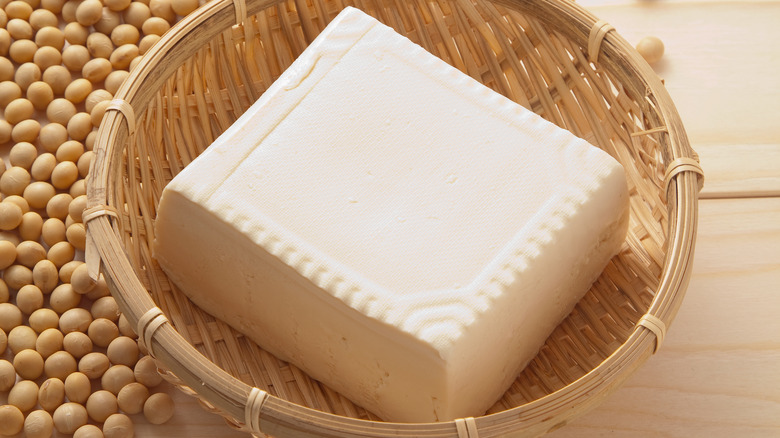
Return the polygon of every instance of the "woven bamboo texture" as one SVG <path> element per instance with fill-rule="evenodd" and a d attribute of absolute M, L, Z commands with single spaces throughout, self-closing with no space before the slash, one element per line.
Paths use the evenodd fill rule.
<path fill-rule="evenodd" d="M 172 28 L 144 58 L 117 94 L 117 103 L 108 111 L 99 132 L 88 187 L 89 205 L 95 213 L 88 224 L 88 265 L 100 268 L 123 311 L 138 329 L 169 379 L 201 400 L 205 408 L 221 413 L 230 424 L 258 435 L 314 437 L 458 437 L 535 436 L 556 429 L 595 406 L 653 354 L 680 306 L 690 275 L 697 223 L 697 198 L 702 178 L 678 115 L 660 79 L 618 33 L 572 2 L 504 0 L 494 3 L 484 0 L 358 0 L 354 3 L 338 0 L 263 0 L 243 2 L 216 0 L 205 5 Z M 567 319 L 556 329 L 536 357 L 484 417 L 428 424 L 388 424 L 289 364 L 284 363 L 194 305 L 168 281 L 150 253 L 157 204 L 165 184 L 236 120 L 305 48 L 334 16 L 349 4 L 360 8 L 477 80 L 610 153 L 626 167 L 631 195 L 630 231 L 620 254 L 616 256 Z"/>

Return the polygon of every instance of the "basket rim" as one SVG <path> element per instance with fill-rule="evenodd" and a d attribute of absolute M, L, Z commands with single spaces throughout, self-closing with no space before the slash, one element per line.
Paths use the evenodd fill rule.
<path fill-rule="evenodd" d="M 263 432 L 282 436 L 293 432 L 323 436 L 355 437 L 414 436 L 461 436 L 456 421 L 433 423 L 391 423 L 350 418 L 324 412 L 269 395 L 256 419 L 247 418 L 247 401 L 252 388 L 218 367 L 194 348 L 169 324 L 162 324 L 149 341 L 149 349 L 155 352 L 154 357 L 171 370 L 179 380 L 227 417 L 263 425 Z M 638 323 L 623 344 L 591 371 L 557 391 L 522 405 L 473 419 L 481 437 L 499 436 L 522 428 L 544 433 L 564 425 L 580 411 L 587 411 L 617 388 L 657 350 L 662 337 Z M 115 100 L 130 106 L 130 114 L 139 114 L 165 79 L 198 48 L 187 47 L 186 40 L 196 36 L 209 40 L 235 23 L 238 9 L 233 0 L 212 0 L 173 26 L 143 58 L 116 94 Z M 698 215 L 697 204 L 700 182 L 694 172 L 683 171 L 670 178 L 666 191 L 669 220 L 667 250 L 659 286 L 646 313 L 666 327 L 671 324 L 680 306 L 691 275 Z M 599 64 L 649 99 L 659 113 L 650 112 L 651 122 L 667 129 L 659 134 L 665 164 L 680 159 L 696 159 L 672 100 L 655 72 L 617 32 L 605 32 L 600 48 Z M 137 277 L 108 216 L 99 214 L 87 222 L 87 263 L 95 276 L 98 263 L 122 311 L 135 326 L 144 314 L 157 306 Z M 87 183 L 88 208 L 100 208 L 110 205 L 109 189 L 117 176 L 114 167 L 121 157 L 129 132 L 126 105 L 122 111 L 107 111 L 100 127 L 94 148 L 95 153 Z M 560 0 L 496 0 L 500 4 L 533 15 L 547 25 L 565 23 L 560 31 L 586 48 L 593 29 L 603 23 L 580 5 Z M 249 0 L 245 5 L 247 14 L 251 15 L 276 4 L 280 0 Z"/>

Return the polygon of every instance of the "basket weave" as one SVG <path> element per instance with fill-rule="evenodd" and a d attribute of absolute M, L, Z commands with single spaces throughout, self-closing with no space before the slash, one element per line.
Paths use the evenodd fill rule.
<path fill-rule="evenodd" d="M 625 165 L 631 194 L 630 231 L 620 254 L 614 258 L 594 285 L 505 394 L 485 416 L 432 424 L 389 424 L 274 356 L 193 305 L 165 276 L 149 252 L 157 206 L 164 185 L 245 111 L 347 3 L 337 0 L 262 0 L 234 3 L 229 0 L 215 0 L 205 5 L 172 28 L 132 72 L 103 120 L 95 146 L 96 154 L 88 182 L 88 264 L 95 274 L 99 254 L 100 268 L 123 312 L 138 328 L 148 348 L 178 387 L 197 396 L 208 409 L 221 413 L 235 426 L 259 435 L 315 437 L 456 437 L 535 436 L 557 428 L 598 404 L 654 353 L 680 305 L 690 276 L 697 221 L 697 199 L 702 177 L 674 106 L 656 74 L 614 30 L 574 3 L 551 0 L 430 0 L 357 0 L 354 4 L 470 76 L 607 151 Z"/>

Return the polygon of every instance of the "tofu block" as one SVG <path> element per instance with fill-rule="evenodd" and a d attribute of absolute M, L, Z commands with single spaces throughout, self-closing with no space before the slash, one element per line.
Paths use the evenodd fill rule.
<path fill-rule="evenodd" d="M 167 185 L 159 205 L 153 253 L 169 277 L 198 306 L 236 328 L 271 353 L 290 362 L 387 421 L 428 422 L 480 415 L 496 402 L 621 247 L 628 223 L 628 193 L 623 167 L 609 155 L 473 80 L 357 9 L 346 8 L 245 114 Z"/>

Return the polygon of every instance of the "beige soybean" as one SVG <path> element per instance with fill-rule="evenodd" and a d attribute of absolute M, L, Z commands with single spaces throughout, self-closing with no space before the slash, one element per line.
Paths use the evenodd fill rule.
<path fill-rule="evenodd" d="M 104 7 L 102 12 L 101 19 L 92 26 L 99 32 L 106 35 L 110 35 L 110 34 L 114 28 L 121 24 L 121 14 L 106 7 Z"/>
<path fill-rule="evenodd" d="M 64 35 L 67 42 L 72 45 L 79 45 L 84 46 L 90 33 L 89 28 L 84 26 L 77 22 L 72 22 L 67 24 L 64 28 Z"/>
<path fill-rule="evenodd" d="M 81 295 L 75 293 L 69 284 L 60 284 L 51 292 L 49 300 L 49 306 L 58 313 L 63 314 L 68 310 L 76 308 L 79 304 L 81 300 Z"/>
<path fill-rule="evenodd" d="M 77 370 L 77 361 L 71 354 L 65 351 L 59 351 L 54 353 L 45 359 L 44 368 L 45 374 L 49 377 L 55 377 L 65 381 L 66 378 Z"/>
<path fill-rule="evenodd" d="M 0 359 L 0 392 L 4 392 L 8 391 L 13 387 L 16 382 L 16 372 L 14 367 L 12 363 L 4 359 Z"/>
<path fill-rule="evenodd" d="M 127 8 L 123 12 L 123 16 L 124 22 L 133 26 L 139 29 L 141 29 L 145 21 L 151 17 L 151 12 L 148 6 L 142 2 L 136 1 L 129 4 Z"/>
<path fill-rule="evenodd" d="M 128 8 L 131 3 L 131 0 L 104 0 L 104 5 L 113 11 L 122 11 Z"/>
<path fill-rule="evenodd" d="M 34 32 L 31 25 L 26 21 L 19 18 L 15 18 L 8 21 L 6 25 L 6 29 L 10 35 L 14 40 L 30 40 L 33 38 Z"/>
<path fill-rule="evenodd" d="M 86 179 L 80 179 L 71 185 L 70 189 L 68 191 L 69 194 L 75 198 L 75 197 L 86 194 Z M 90 148 L 89 135 L 85 142 L 85 147 Z M 94 130 L 90 135 L 97 133 Z"/>
<path fill-rule="evenodd" d="M 46 249 L 39 242 L 26 240 L 17 245 L 17 262 L 29 268 L 33 268 L 39 261 L 46 258 Z"/>
<path fill-rule="evenodd" d="M 91 383 L 89 377 L 81 372 L 74 372 L 67 376 L 64 382 L 65 394 L 70 401 L 82 404 L 86 402 L 91 393 Z"/>
<path fill-rule="evenodd" d="M 118 412 L 117 396 L 106 390 L 98 390 L 91 394 L 88 398 L 85 406 L 89 416 L 93 421 L 100 423 L 105 422 L 109 416 Z"/>
<path fill-rule="evenodd" d="M 56 164 L 52 170 L 51 175 L 51 183 L 56 189 L 64 190 L 71 186 L 79 177 L 79 169 L 73 161 L 63 161 Z M 92 128 L 92 123 L 88 119 L 87 123 L 91 131 Z M 67 132 L 71 132 L 69 128 Z M 70 129 L 70 124 L 68 126 Z"/>
<path fill-rule="evenodd" d="M 46 330 L 52 328 L 57 328 L 59 324 L 59 315 L 51 309 L 43 308 L 37 310 L 30 315 L 28 321 L 29 324 L 36 332 L 41 333 Z"/>
<path fill-rule="evenodd" d="M 38 335 L 33 329 L 25 325 L 19 325 L 8 331 L 7 335 L 8 339 L 8 346 L 13 354 L 17 354 L 23 350 L 28 349 L 34 349 Z"/>
<path fill-rule="evenodd" d="M 104 438 L 104 434 L 100 427 L 92 424 L 85 424 L 75 431 L 72 438 Z"/>
<path fill-rule="evenodd" d="M 46 205 L 46 214 L 50 217 L 54 217 L 63 220 L 68 216 L 69 205 L 73 198 L 69 193 L 59 193 L 51 197 Z"/>
<path fill-rule="evenodd" d="M 38 49 L 34 54 L 33 61 L 41 70 L 43 72 L 50 67 L 59 65 L 62 61 L 62 52 L 53 47 L 45 46 Z"/>
<path fill-rule="evenodd" d="M 20 86 L 13 81 L 4 81 L 0 83 L 0 106 L 5 107 L 9 103 L 15 99 L 22 97 L 23 93 Z"/>
<path fill-rule="evenodd" d="M 118 321 L 120 314 L 116 300 L 111 296 L 105 296 L 94 301 L 90 309 L 90 312 L 94 319 L 101 318 L 105 318 L 114 322 Z"/>
<path fill-rule="evenodd" d="M 53 431 L 53 420 L 50 414 L 44 410 L 35 410 L 27 415 L 24 422 L 24 430 L 26 438 L 51 438 Z"/>
<path fill-rule="evenodd" d="M 163 381 L 162 377 L 159 373 L 153 358 L 150 356 L 144 356 L 139 359 L 134 368 L 134 374 L 135 380 L 149 388 L 153 388 L 159 385 Z"/>
<path fill-rule="evenodd" d="M 19 85 L 22 90 L 26 92 L 31 84 L 41 79 L 42 75 L 40 67 L 33 62 L 27 62 L 19 66 L 18 66 L 14 76 L 14 81 Z"/>
<path fill-rule="evenodd" d="M 50 294 L 56 287 L 59 281 L 58 271 L 56 266 L 50 260 L 46 259 L 37 263 L 33 268 L 32 275 L 33 273 L 33 284 L 41 290 L 45 294 Z"/>
<path fill-rule="evenodd" d="M 68 262 L 60 267 L 59 272 L 59 277 L 61 282 L 71 283 L 72 275 L 76 268 L 85 263 L 79 260 L 73 260 Z"/>
<path fill-rule="evenodd" d="M 92 290 L 95 287 L 96 283 L 89 275 L 88 270 L 86 264 L 81 264 L 75 268 L 71 276 L 70 282 L 75 292 L 82 294 L 85 294 Z"/>
<path fill-rule="evenodd" d="M 114 70 L 105 78 L 104 84 L 105 90 L 112 94 L 116 94 L 122 84 L 129 75 L 129 72 L 122 70 Z M 139 54 L 140 52 L 140 48 L 139 46 Z M 94 122 L 94 116 L 93 118 L 93 124 Z"/>
<path fill-rule="evenodd" d="M 126 415 L 120 413 L 116 413 L 108 417 L 104 423 L 102 428 L 104 437 L 107 438 L 132 438 L 134 435 L 134 426 L 132 420 Z"/>
<path fill-rule="evenodd" d="M 22 431 L 24 424 L 24 414 L 16 406 L 10 405 L 2 405 L 0 408 L 0 435 L 9 436 L 16 435 Z"/>
<path fill-rule="evenodd" d="M 27 98 L 33 105 L 36 110 L 45 111 L 48 105 L 54 98 L 54 94 L 50 86 L 45 82 L 39 80 L 30 84 L 27 88 L 26 94 Z"/>
<path fill-rule="evenodd" d="M 122 388 L 117 396 L 118 408 L 126 414 L 131 415 L 137 414 L 142 412 L 145 403 L 149 396 L 149 391 L 147 387 L 142 384 L 137 382 L 133 382 Z"/>
<path fill-rule="evenodd" d="M 52 153 L 56 152 L 62 144 L 68 141 L 68 136 L 67 129 L 65 126 L 58 123 L 49 123 L 42 127 L 40 135 L 40 143 L 47 152 Z M 48 179 L 48 175 L 46 178 L 40 178 L 32 176 L 39 180 L 43 180 Z M 49 170 L 49 176 L 51 171 Z"/>
<path fill-rule="evenodd" d="M 30 207 L 28 202 L 21 196 L 17 195 L 9 195 L 2 201 L 8 203 L 12 203 L 16 205 L 21 209 L 24 214 L 30 211 Z"/>
<path fill-rule="evenodd" d="M 61 13 L 62 17 L 66 23 L 76 22 L 76 10 L 82 0 L 66 0 L 62 5 L 61 9 Z"/>
<path fill-rule="evenodd" d="M 75 255 L 75 249 L 72 244 L 66 241 L 56 242 L 53 246 L 51 246 L 46 257 L 55 264 L 55 266 L 62 267 L 66 262 L 72 261 Z"/>
<path fill-rule="evenodd" d="M 150 395 L 144 404 L 144 417 L 152 424 L 158 425 L 167 422 L 174 415 L 174 404 L 172 398 L 166 393 L 162 392 Z"/>
<path fill-rule="evenodd" d="M 33 9 L 28 3 L 18 0 L 13 1 L 9 2 L 5 5 L 5 12 L 8 18 L 12 19 L 16 18 L 26 20 L 32 15 Z"/>
<path fill-rule="evenodd" d="M 104 372 L 101 378 L 101 385 L 103 389 L 107 390 L 116 395 L 126 385 L 135 381 L 134 373 L 132 369 L 125 365 L 117 364 L 118 365 L 113 365 Z"/>
<path fill-rule="evenodd" d="M 43 307 L 44 303 L 44 296 L 41 290 L 36 285 L 25 285 L 17 291 L 16 304 L 17 306 L 24 315 L 31 315 L 34 311 Z"/>
<path fill-rule="evenodd" d="M 68 121 L 78 112 L 74 104 L 65 98 L 56 98 L 47 106 L 46 113 L 47 119 L 51 122 L 58 123 L 64 126 L 67 126 Z"/>
<path fill-rule="evenodd" d="M 82 357 L 79 361 L 77 369 L 91 379 L 95 379 L 102 378 L 110 367 L 110 363 L 108 358 L 105 354 L 98 352 L 90 352 Z"/>
<path fill-rule="evenodd" d="M 28 170 L 22 167 L 17 166 L 13 166 L 4 171 L 0 177 L 0 191 L 7 196 L 10 195 L 22 195 L 25 189 L 31 180 L 30 174 Z"/>
<path fill-rule="evenodd" d="M 13 125 L 31 117 L 34 113 L 35 108 L 29 100 L 25 98 L 18 98 L 8 103 L 5 109 L 4 114 L 6 120 Z"/>
<path fill-rule="evenodd" d="M 85 151 L 85 153 L 80 156 L 77 162 L 77 167 L 79 171 L 79 175 L 82 180 L 88 176 L 92 161 L 95 155 L 93 151 Z M 76 222 L 82 222 L 79 218 Z M 76 219 L 74 216 L 74 220 Z"/>
<path fill-rule="evenodd" d="M 86 207 L 87 199 L 86 195 L 82 195 L 74 198 L 69 207 L 69 215 L 77 222 L 82 222 L 82 213 Z"/>
<path fill-rule="evenodd" d="M 37 157 L 37 150 L 36 146 L 28 142 L 18 142 L 13 146 L 9 152 L 9 161 L 12 166 L 17 166 L 29 169 L 34 161 Z"/>
<path fill-rule="evenodd" d="M 31 62 L 34 60 L 34 56 L 38 48 L 34 41 L 27 39 L 18 39 L 9 46 L 8 55 L 12 60 L 18 64 L 22 64 L 27 62 Z M 5 80 L 12 78 L 4 74 L 0 79 Z"/>
<path fill-rule="evenodd" d="M 195 10 L 199 7 L 199 0 L 172 0 L 171 3 L 172 8 L 175 13 L 180 16 L 184 16 L 187 15 Z"/>
<path fill-rule="evenodd" d="M 86 27 L 91 26 L 99 21 L 102 15 L 103 7 L 102 3 L 98 0 L 84 0 L 76 7 L 75 14 L 76 21 L 80 24 Z"/>
<path fill-rule="evenodd" d="M 63 346 L 64 337 L 61 331 L 55 328 L 49 328 L 40 333 L 36 341 L 35 348 L 44 360 L 58 351 L 62 350 Z"/>
<path fill-rule="evenodd" d="M 107 91 L 103 89 L 96 89 L 89 95 L 85 101 L 85 108 L 87 112 L 91 113 L 95 107 L 99 102 L 110 100 L 113 98 L 113 95 Z"/>
<path fill-rule="evenodd" d="M 114 340 L 119 336 L 119 330 L 115 323 L 105 318 L 98 318 L 93 320 L 89 326 L 87 332 L 94 345 L 105 349 Z M 131 370 L 129 370 L 132 375 Z"/>
<path fill-rule="evenodd" d="M 111 341 L 107 349 L 107 355 L 112 364 L 125 365 L 132 368 L 137 363 L 139 355 L 139 349 L 136 341 L 126 336 L 120 336 Z"/>
<path fill-rule="evenodd" d="M 154 17 L 159 17 L 165 19 L 167 22 L 172 23 L 176 20 L 176 14 L 173 9 L 171 4 L 171 0 L 149 0 L 149 7 L 151 12 Z"/>
<path fill-rule="evenodd" d="M 158 17 L 153 17 L 146 19 L 142 26 L 142 32 L 147 35 L 151 34 L 161 36 L 170 28 L 169 22 L 162 18 Z"/>
<path fill-rule="evenodd" d="M 91 56 L 95 58 L 103 58 L 108 59 L 113 51 L 114 47 L 111 38 L 104 34 L 100 33 L 92 33 L 88 36 L 86 46 Z"/>
<path fill-rule="evenodd" d="M 109 59 L 113 68 L 119 70 L 128 69 L 132 61 L 139 56 L 139 48 L 134 44 L 124 44 L 116 49 L 111 55 Z"/>
<path fill-rule="evenodd" d="M 21 326 L 22 322 L 22 312 L 14 305 L 10 303 L 0 303 L 0 329 L 6 333 L 10 334 L 9 332 L 16 327 Z"/>
<path fill-rule="evenodd" d="M 0 278 L 0 303 L 5 303 L 9 302 L 10 298 L 10 291 L 6 283 Z M 6 335 L 3 331 L 2 337 L 0 339 L 3 343 L 2 345 L 2 349 L 0 349 L 0 356 L 4 351 L 7 344 L 7 340 Z"/>
<path fill-rule="evenodd" d="M 0 144 L 6 143 L 12 139 L 13 126 L 5 120 L 0 118 Z M 0 173 L 5 169 L 1 168 Z"/>
<path fill-rule="evenodd" d="M 112 30 L 111 35 L 111 40 L 116 47 L 120 47 L 126 44 L 137 44 L 140 39 L 140 32 L 135 26 L 128 24 L 121 24 Z"/>
<path fill-rule="evenodd" d="M 11 139 L 15 142 L 35 142 L 38 137 L 41 127 L 40 122 L 34 119 L 27 119 L 16 124 L 12 129 Z"/>
<path fill-rule="evenodd" d="M 59 20 L 56 14 L 48 10 L 44 9 L 37 9 L 32 11 L 28 21 L 31 25 L 36 31 L 48 26 L 58 26 Z"/>
<path fill-rule="evenodd" d="M 84 251 L 86 248 L 86 226 L 82 223 L 74 223 L 66 228 L 66 238 L 69 243 L 74 246 L 77 250 Z"/>
<path fill-rule="evenodd" d="M 77 72 L 81 71 L 90 59 L 90 53 L 86 47 L 82 45 L 70 45 L 62 51 L 62 62 L 70 72 Z"/>
<path fill-rule="evenodd" d="M 13 242 L 2 240 L 4 241 L 0 241 L 0 269 L 5 269 L 12 265 L 16 258 L 16 245 L 13 244 Z M 0 300 L 1 303 L 7 301 L 7 297 L 5 300 Z M 0 211 L 2 211 L 2 204 L 0 204 Z"/>
<path fill-rule="evenodd" d="M 88 134 L 86 139 L 84 140 L 84 144 L 86 148 L 88 151 L 92 151 L 94 148 L 95 142 L 97 138 L 97 136 L 98 130 L 94 130 Z M 73 196 L 77 196 L 79 195 L 75 195 Z"/>
<path fill-rule="evenodd" d="M 68 133 L 71 138 L 75 140 L 81 141 L 85 140 L 87 136 L 93 129 L 92 119 L 90 114 L 85 112 L 79 112 L 70 119 L 67 126 Z"/>
<path fill-rule="evenodd" d="M 33 277 L 31 269 L 25 266 L 18 264 L 14 264 L 5 269 L 3 279 L 9 288 L 18 290 L 25 285 L 32 284 Z"/>
<path fill-rule="evenodd" d="M 79 331 L 74 331 L 65 335 L 63 342 L 63 346 L 64 350 L 70 353 L 75 359 L 80 359 L 93 350 L 93 345 L 91 340 L 87 334 Z"/>
<path fill-rule="evenodd" d="M 42 77 L 43 81 L 50 85 L 55 95 L 62 95 L 66 87 L 71 81 L 71 71 L 63 65 L 53 65 L 44 70 Z M 64 55 L 63 57 L 63 63 L 65 63 Z M 78 46 L 69 46 L 73 48 Z M 79 69 L 73 71 L 80 71 L 80 67 Z"/>
<path fill-rule="evenodd" d="M 41 235 L 43 220 L 39 213 L 32 211 L 30 211 L 23 214 L 21 223 L 19 224 L 18 229 L 19 234 L 22 239 L 37 241 Z"/>
<path fill-rule="evenodd" d="M 35 349 L 25 349 L 20 351 L 14 356 L 13 363 L 17 373 L 22 378 L 28 380 L 34 380 L 41 376 L 43 372 L 44 360 L 40 354 Z"/>
<path fill-rule="evenodd" d="M 81 142 L 74 140 L 70 140 L 61 144 L 59 148 L 55 151 L 55 156 L 58 162 L 65 161 L 77 162 L 85 150 L 84 146 Z"/>
<path fill-rule="evenodd" d="M 112 70 L 111 62 L 107 59 L 101 58 L 93 58 L 84 65 L 82 69 L 82 76 L 92 82 L 92 84 L 102 82 Z"/>
<path fill-rule="evenodd" d="M 31 207 L 38 209 L 43 209 L 56 193 L 56 188 L 49 183 L 44 181 L 36 181 L 29 184 L 25 189 L 23 193 L 25 199 L 29 203 Z"/>
<path fill-rule="evenodd" d="M 83 102 L 89 94 L 93 90 L 91 82 L 83 78 L 77 78 L 66 87 L 64 96 L 68 100 L 75 104 Z"/>
<path fill-rule="evenodd" d="M 20 380 L 13 386 L 8 394 L 8 403 L 18 408 L 23 412 L 27 412 L 36 407 L 39 387 L 35 382 L 30 380 Z"/>
<path fill-rule="evenodd" d="M 77 403 L 69 402 L 61 405 L 55 410 L 53 416 L 54 426 L 58 432 L 69 435 L 73 434 L 75 431 L 88 422 L 88 415 L 85 407 Z"/>
<path fill-rule="evenodd" d="M 8 202 L 2 202 L 0 205 L 0 230 L 5 230 L 7 231 L 16 229 L 21 223 L 23 215 L 22 209 L 16 204 Z"/>
<path fill-rule="evenodd" d="M 37 31 L 35 37 L 35 41 L 38 47 L 52 47 L 58 50 L 62 50 L 65 44 L 65 37 L 63 31 L 54 26 L 47 26 Z"/>
<path fill-rule="evenodd" d="M 76 307 L 63 312 L 60 318 L 59 327 L 63 334 L 67 334 L 78 331 L 79 332 L 86 333 L 93 320 L 91 313 L 87 310 L 80 307 Z"/>
<path fill-rule="evenodd" d="M 38 402 L 41 407 L 48 412 L 52 412 L 64 402 L 65 394 L 65 387 L 63 381 L 57 378 L 48 378 L 40 386 L 38 394 Z"/>
<path fill-rule="evenodd" d="M 0 81 L 6 81 L 13 80 L 15 70 L 13 63 L 9 59 L 4 56 L 0 57 Z M 4 28 L 1 30 L 7 34 Z M 17 43 L 15 41 L 12 45 Z M 4 35 L 1 32 L 0 35 Z M 9 50 L 10 53 L 10 47 Z"/>
<path fill-rule="evenodd" d="M 50 218 L 45 220 L 42 229 L 42 240 L 50 247 L 66 239 L 66 228 L 64 223 L 62 220 L 55 218 Z M 59 266 L 57 266 L 58 270 Z"/>

